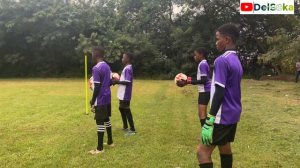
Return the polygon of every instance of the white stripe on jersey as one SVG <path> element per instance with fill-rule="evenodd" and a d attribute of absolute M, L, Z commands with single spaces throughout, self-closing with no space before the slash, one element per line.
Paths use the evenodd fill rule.
<path fill-rule="evenodd" d="M 221 105 L 215 117 L 215 123 L 218 124 L 219 124 L 221 120 L 221 115 L 222 113 L 221 108 L 222 110 L 222 105 Z"/>
<path fill-rule="evenodd" d="M 124 100 L 125 93 L 126 87 L 126 85 L 119 85 L 118 90 L 117 96 L 119 100 Z"/>
<path fill-rule="evenodd" d="M 119 85 L 118 89 L 117 96 L 119 100 L 124 100 L 126 88 L 128 86 L 124 85 Z M 128 80 L 125 80 L 125 71 L 126 69 L 131 67 L 131 65 L 127 65 L 123 70 L 120 78 L 120 81 L 132 82 Z"/>
<path fill-rule="evenodd" d="M 211 95 L 210 98 L 210 108 L 212 104 L 212 101 L 214 95 L 215 91 L 214 79 L 215 81 L 214 76 L 215 76 L 213 71 L 212 82 L 210 94 Z"/>
<path fill-rule="evenodd" d="M 222 84 L 218 82 L 215 82 L 215 84 L 217 84 L 222 87 L 225 88 L 225 85 Z"/>
<path fill-rule="evenodd" d="M 202 60 L 198 65 L 197 74 L 197 80 L 201 80 L 201 76 L 207 76 L 207 74 L 202 74 L 200 68 L 201 64 L 208 62 L 206 60 Z M 204 84 L 198 84 L 198 92 L 205 92 Z"/>
<path fill-rule="evenodd" d="M 227 51 L 223 54 L 222 53 L 221 57 L 227 57 L 228 55 L 232 53 L 236 54 L 236 51 L 229 51 L 231 50 Z"/>
<path fill-rule="evenodd" d="M 212 82 L 211 89 L 210 96 L 211 94 L 210 101 L 210 107 L 211 107 L 214 94 L 215 94 L 215 81 L 214 77 L 215 75 L 213 71 Z M 221 120 L 221 116 L 222 110 L 221 112 L 222 107 L 222 103 L 218 111 L 215 119 L 215 123 L 218 124 L 219 124 Z"/>

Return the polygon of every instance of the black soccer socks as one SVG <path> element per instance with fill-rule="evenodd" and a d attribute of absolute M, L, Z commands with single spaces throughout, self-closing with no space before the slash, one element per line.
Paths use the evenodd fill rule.
<path fill-rule="evenodd" d="M 200 119 L 201 126 L 202 128 L 205 123 L 206 119 Z"/>
<path fill-rule="evenodd" d="M 128 120 L 130 126 L 130 130 L 133 131 L 135 131 L 134 122 L 133 123 L 133 118 L 130 108 L 128 109 L 124 109 L 126 116 Z"/>
<path fill-rule="evenodd" d="M 126 129 L 128 128 L 127 121 L 127 119 L 125 111 L 123 108 L 119 108 L 121 115 L 123 123 L 123 128 Z"/>
<path fill-rule="evenodd" d="M 97 150 L 101 151 L 102 149 L 103 151 L 103 140 L 105 129 L 104 121 L 100 120 L 96 120 L 97 127 L 98 143 Z"/>
<path fill-rule="evenodd" d="M 107 145 L 108 144 L 109 145 L 113 143 L 112 134 L 112 128 L 109 117 L 108 119 L 104 120 L 104 124 L 106 128 L 108 139 Z"/>
<path fill-rule="evenodd" d="M 221 162 L 221 168 L 232 168 L 233 157 L 232 154 L 220 154 Z"/>
<path fill-rule="evenodd" d="M 199 167 L 202 168 L 213 168 L 213 163 L 206 163 L 202 164 L 199 164 Z"/>

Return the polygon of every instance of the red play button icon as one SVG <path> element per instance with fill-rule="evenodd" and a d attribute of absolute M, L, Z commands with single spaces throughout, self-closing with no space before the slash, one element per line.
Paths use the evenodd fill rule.
<path fill-rule="evenodd" d="M 253 11 L 253 3 L 241 3 L 240 6 L 241 11 L 247 11 L 245 12 L 249 11 Z"/>

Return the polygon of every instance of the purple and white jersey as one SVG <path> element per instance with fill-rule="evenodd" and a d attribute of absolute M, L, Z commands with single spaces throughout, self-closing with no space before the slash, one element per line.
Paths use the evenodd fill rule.
<path fill-rule="evenodd" d="M 241 100 L 241 82 L 243 71 L 241 64 L 235 51 L 227 51 L 217 58 L 214 63 L 214 69 L 212 82 L 211 93 L 211 98 L 210 103 L 214 95 L 215 89 L 215 84 L 225 88 L 224 98 L 222 102 L 221 106 L 216 116 L 215 123 L 220 124 L 228 125 L 237 123 L 240 119 L 242 109 Z"/>
<path fill-rule="evenodd" d="M 127 65 L 123 70 L 120 79 L 120 81 L 124 81 L 129 82 L 131 83 L 128 85 L 119 85 L 118 90 L 117 96 L 119 99 L 120 100 L 130 101 L 131 100 L 132 92 L 133 75 L 133 72 L 132 65 Z"/>
<path fill-rule="evenodd" d="M 210 68 L 206 60 L 202 60 L 199 64 L 198 66 L 197 75 L 197 80 L 201 80 L 202 75 L 203 76 L 206 76 L 208 80 L 209 81 L 205 84 L 199 84 L 198 87 L 198 91 L 201 92 L 210 92 L 211 84 L 211 82 L 209 78 L 210 72 Z"/>
<path fill-rule="evenodd" d="M 95 102 L 95 106 L 106 105 L 111 103 L 111 92 L 110 88 L 111 78 L 111 72 L 110 68 L 107 63 L 106 63 L 103 61 L 99 63 L 93 67 L 92 72 L 94 83 L 100 83 L 101 85 L 100 90 Z"/>

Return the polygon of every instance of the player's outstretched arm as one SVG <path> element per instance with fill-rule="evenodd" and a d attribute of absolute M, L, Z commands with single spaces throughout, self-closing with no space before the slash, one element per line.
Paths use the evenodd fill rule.
<path fill-rule="evenodd" d="M 117 81 L 118 83 L 119 84 L 128 86 L 128 84 L 129 86 L 131 82 L 127 81 Z"/>
<path fill-rule="evenodd" d="M 111 80 L 111 85 L 115 85 L 118 84 L 127 86 L 132 82 L 126 81 L 121 81 L 115 80 Z"/>
<path fill-rule="evenodd" d="M 187 78 L 187 84 L 197 85 L 198 84 L 204 84 L 208 81 L 207 76 L 203 76 L 202 75 L 201 80 L 193 79 L 190 77 Z"/>

